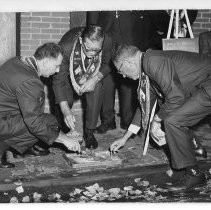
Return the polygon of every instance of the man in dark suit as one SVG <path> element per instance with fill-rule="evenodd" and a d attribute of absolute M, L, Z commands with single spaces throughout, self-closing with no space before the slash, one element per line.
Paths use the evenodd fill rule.
<path fill-rule="evenodd" d="M 211 64 L 209 57 L 195 53 L 179 51 L 158 51 L 150 50 L 145 53 L 143 53 L 133 46 L 123 46 L 118 49 L 114 57 L 114 63 L 119 72 L 124 76 L 127 76 L 135 80 L 138 79 L 142 82 L 149 82 L 151 102 L 147 104 L 147 99 L 150 95 L 140 94 L 140 98 L 144 98 L 145 103 L 142 103 L 142 111 L 138 110 L 132 124 L 126 133 L 123 138 L 117 140 L 111 145 L 110 150 L 115 152 L 122 147 L 132 134 L 137 132 L 140 128 L 140 122 L 144 120 L 147 113 L 143 107 L 148 107 L 148 111 L 153 103 L 154 99 L 158 99 L 159 110 L 154 117 L 150 127 L 151 136 L 158 141 L 162 138 L 165 138 L 170 150 L 172 167 L 176 169 L 185 169 L 186 175 L 183 179 L 173 185 L 167 188 L 172 191 L 186 190 L 204 184 L 206 181 L 205 175 L 201 172 L 197 166 L 195 155 L 191 140 L 192 134 L 188 128 L 196 124 L 205 117 L 211 113 L 211 78 L 210 74 Z M 161 132 L 161 123 L 163 123 L 165 132 Z M 144 127 L 142 122 L 142 127 Z"/>
<path fill-rule="evenodd" d="M 52 43 L 48 43 L 39 47 L 33 56 L 29 57 L 16 57 L 9 60 L 0 67 L 0 75 L 1 73 L 0 82 L 0 168 L 9 168 L 14 167 L 14 164 L 7 162 L 6 152 L 9 148 L 13 148 L 21 154 L 25 153 L 25 151 L 30 150 L 34 153 L 33 145 L 39 141 L 46 142 L 49 146 L 54 142 L 63 143 L 68 149 L 81 152 L 79 143 L 71 139 L 64 134 L 59 132 L 57 120 L 52 114 L 44 113 L 45 99 L 44 86 L 39 77 L 42 76 L 47 77 L 59 71 L 60 66 L 63 58 L 63 51 L 59 45 Z"/>
<path fill-rule="evenodd" d="M 93 134 L 96 127 L 101 105 L 102 101 L 102 89 L 104 76 L 105 78 L 110 70 L 108 66 L 110 59 L 112 47 L 112 39 L 107 35 L 105 35 L 101 27 L 93 25 L 86 27 L 74 28 L 67 32 L 60 40 L 59 44 L 64 50 L 64 58 L 62 62 L 60 72 L 53 77 L 53 88 L 55 95 L 56 102 L 60 107 L 63 114 L 66 125 L 71 129 L 74 130 L 75 126 L 75 117 L 71 110 L 73 103 L 73 93 L 75 92 L 80 95 L 85 99 L 86 105 L 84 136 L 86 147 L 94 149 L 98 147 L 98 143 Z"/>
<path fill-rule="evenodd" d="M 165 10 L 161 11 L 156 10 L 152 11 L 103 11 L 87 12 L 87 26 L 94 23 L 104 28 L 103 29 L 111 35 L 114 42 L 114 44 L 128 44 L 137 46 L 141 51 L 145 51 L 150 48 L 155 49 L 162 49 L 162 38 L 167 32 L 169 20 L 169 16 Z M 96 129 L 96 133 L 104 133 L 108 131 L 116 128 L 114 104 L 115 104 L 115 94 L 116 86 L 120 91 L 120 118 L 121 116 L 120 128 L 127 129 L 130 124 L 138 103 L 136 91 L 138 83 L 133 82 L 129 79 L 123 79 L 114 71 L 110 71 L 112 72 L 105 78 L 104 82 L 103 101 L 101 111 L 101 125 Z M 111 63 L 110 68 L 113 70 L 115 69 Z"/>
<path fill-rule="evenodd" d="M 211 56 L 211 32 L 209 31 L 205 31 L 207 32 L 202 32 L 199 36 L 199 53 L 203 54 L 207 54 L 207 55 Z"/>

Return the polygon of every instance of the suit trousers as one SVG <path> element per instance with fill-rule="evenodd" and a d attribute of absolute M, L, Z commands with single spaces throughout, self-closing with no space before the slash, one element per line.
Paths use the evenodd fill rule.
<path fill-rule="evenodd" d="M 122 77 L 122 75 L 116 73 L 116 68 L 112 65 L 109 67 L 112 68 L 110 74 L 104 78 L 103 83 L 103 98 L 101 110 L 100 115 L 102 124 L 108 124 L 115 120 L 115 108 L 114 110 L 115 103 L 115 99 L 116 89 L 120 90 L 119 91 L 119 100 L 120 110 L 121 122 L 121 126 L 129 126 L 132 120 L 134 114 L 136 110 L 138 104 L 137 97 L 137 83 L 130 79 L 126 79 Z"/>
<path fill-rule="evenodd" d="M 28 149 L 33 146 L 33 145 L 39 141 L 36 137 L 32 135 L 26 126 L 22 116 L 17 114 L 18 115 L 9 115 L 2 117 L 0 117 L 0 125 L 1 129 L 0 140 L 2 142 L 2 146 L 4 144 L 15 149 L 16 150 L 20 153 L 22 154 Z"/>
<path fill-rule="evenodd" d="M 178 108 L 169 113 L 167 117 L 164 120 L 164 125 L 166 136 L 166 140 L 169 146 L 170 151 L 171 155 L 171 159 L 172 167 L 176 169 L 180 169 L 195 165 L 196 164 L 196 160 L 194 151 L 193 146 L 191 142 L 192 133 L 188 128 L 196 124 L 207 116 L 211 113 L 211 80 L 209 80 L 194 92 L 191 97 L 187 98 L 184 104 Z"/>
<path fill-rule="evenodd" d="M 105 77 L 103 81 L 102 92 L 103 97 L 102 100 L 102 104 L 100 112 L 101 123 L 104 124 L 108 124 L 115 120 L 115 108 L 114 110 L 115 102 L 115 95 L 116 91 L 115 78 L 114 79 L 115 75 L 114 72 L 111 72 Z"/>
<path fill-rule="evenodd" d="M 97 83 L 94 90 L 90 92 L 85 93 L 84 95 L 86 108 L 85 109 L 85 127 L 88 129 L 95 129 L 97 125 L 98 119 L 100 113 L 100 109 L 102 105 L 102 96 L 103 98 L 102 91 L 102 81 L 101 81 Z"/>

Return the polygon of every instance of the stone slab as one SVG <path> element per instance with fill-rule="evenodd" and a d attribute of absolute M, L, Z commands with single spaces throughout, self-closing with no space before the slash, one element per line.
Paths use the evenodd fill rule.
<path fill-rule="evenodd" d="M 122 164 L 122 160 L 117 156 L 111 156 L 109 152 L 107 151 L 94 151 L 93 153 L 89 153 L 80 155 L 72 154 L 64 154 L 64 157 L 74 170 L 75 169 L 79 170 L 81 169 L 94 167 L 95 169 L 105 167 L 103 168 L 114 167 Z"/>

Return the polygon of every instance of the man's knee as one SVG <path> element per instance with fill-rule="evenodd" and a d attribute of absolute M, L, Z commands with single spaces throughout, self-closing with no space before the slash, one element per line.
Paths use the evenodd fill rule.
<path fill-rule="evenodd" d="M 181 121 L 181 117 L 180 119 L 178 115 L 171 114 L 167 116 L 164 120 L 164 125 L 173 124 L 179 124 Z"/>

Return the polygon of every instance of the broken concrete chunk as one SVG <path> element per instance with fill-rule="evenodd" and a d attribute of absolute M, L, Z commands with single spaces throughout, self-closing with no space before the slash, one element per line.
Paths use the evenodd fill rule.
<path fill-rule="evenodd" d="M 52 196 L 54 199 L 60 199 L 61 197 L 61 195 L 57 193 L 53 193 Z"/>
<path fill-rule="evenodd" d="M 99 184 L 95 183 L 94 185 L 88 187 L 84 187 L 87 188 L 85 189 L 94 194 L 95 192 L 95 195 L 97 190 L 98 192 L 99 187 L 100 189 Z"/>
<path fill-rule="evenodd" d="M 124 189 L 125 191 L 129 191 L 133 189 L 133 186 L 125 186 Z"/>
<path fill-rule="evenodd" d="M 142 194 L 142 191 L 138 190 L 135 190 L 135 195 L 137 195 L 137 196 Z"/>
<path fill-rule="evenodd" d="M 173 173 L 174 172 L 170 169 L 166 171 L 166 174 L 170 177 L 172 177 Z"/>
<path fill-rule="evenodd" d="M 75 188 L 74 192 L 72 193 L 75 195 L 79 194 L 83 191 L 81 189 Z"/>
<path fill-rule="evenodd" d="M 17 198 L 16 197 L 12 197 L 10 200 L 10 203 L 19 203 Z"/>
<path fill-rule="evenodd" d="M 147 181 L 141 181 L 139 184 L 142 186 L 149 186 L 149 182 Z"/>
<path fill-rule="evenodd" d="M 40 197 L 41 199 L 42 195 L 36 192 L 32 194 L 34 195 L 33 196 L 34 202 L 40 202 Z"/>
<path fill-rule="evenodd" d="M 88 197 L 94 197 L 92 196 L 96 195 L 96 191 L 93 192 L 95 193 L 91 193 L 90 191 L 84 191 L 83 194 Z"/>
<path fill-rule="evenodd" d="M 85 202 L 89 201 L 89 198 L 88 198 L 84 196 L 80 196 L 80 202 Z"/>
<path fill-rule="evenodd" d="M 133 180 L 137 183 L 141 181 L 141 178 L 136 178 Z"/>
<path fill-rule="evenodd" d="M 152 191 L 148 189 L 148 190 L 145 191 L 146 194 L 150 196 L 154 196 L 153 197 L 158 193 L 156 191 Z"/>
<path fill-rule="evenodd" d="M 24 198 L 23 196 L 22 202 L 25 203 L 29 203 L 30 201 L 30 200 L 29 196 L 25 196 Z"/>
<path fill-rule="evenodd" d="M 119 194 L 121 190 L 119 189 L 121 188 L 111 188 L 107 191 L 110 193 L 111 195 L 111 193 L 117 195 L 115 194 Z"/>
<path fill-rule="evenodd" d="M 23 187 L 21 186 L 20 186 L 15 189 L 18 193 L 23 193 L 24 191 Z"/>

